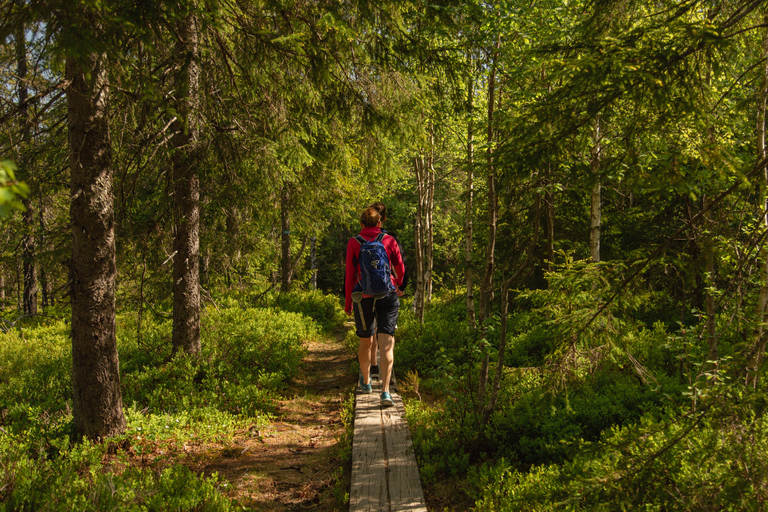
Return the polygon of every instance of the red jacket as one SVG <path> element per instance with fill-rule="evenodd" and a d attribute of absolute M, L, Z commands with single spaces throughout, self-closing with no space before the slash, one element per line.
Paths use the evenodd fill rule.
<path fill-rule="evenodd" d="M 360 279 L 359 259 L 360 249 L 360 243 L 353 237 L 348 242 L 346 254 L 345 289 L 345 312 L 352 312 L 352 301 L 351 297 L 352 291 L 355 285 Z M 401 254 L 397 242 L 391 235 L 386 234 L 383 238 L 382 241 L 390 261 L 390 267 L 393 272 L 392 279 L 393 284 L 397 289 L 402 284 L 405 268 Z M 380 227 L 365 227 L 359 233 L 363 238 L 369 241 L 374 240 L 381 231 Z"/>

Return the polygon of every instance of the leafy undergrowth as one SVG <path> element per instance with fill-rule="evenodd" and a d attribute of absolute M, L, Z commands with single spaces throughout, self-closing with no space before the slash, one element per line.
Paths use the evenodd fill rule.
<path fill-rule="evenodd" d="M 144 319 L 139 330 L 136 315 L 129 314 L 118 317 L 118 343 L 127 427 L 124 434 L 99 444 L 71 441 L 71 349 L 66 322 L 43 320 L 0 334 L 0 510 L 178 510 L 215 511 L 250 509 L 288 510 L 298 504 L 313 503 L 320 510 L 336 510 L 345 499 L 345 465 L 348 458 L 350 413 L 344 413 L 355 376 L 349 374 L 349 353 L 329 331 L 340 322 L 321 325 L 303 314 L 273 307 L 249 308 L 232 307 L 206 313 L 202 320 L 202 352 L 198 358 L 173 357 L 170 350 L 171 323 Z M 327 357 L 323 365 L 312 362 Z"/>
<path fill-rule="evenodd" d="M 509 318 L 505 366 L 496 404 L 486 419 L 479 410 L 477 384 L 480 355 L 486 350 L 494 362 L 498 344 L 499 318 L 488 320 L 483 339 L 467 330 L 465 307 L 460 301 L 436 301 L 421 325 L 406 313 L 400 322 L 395 358 L 399 365 L 407 417 L 429 508 L 440 512 L 475 510 L 484 512 L 630 510 L 763 510 L 768 504 L 768 465 L 764 455 L 768 445 L 768 397 L 763 389 L 746 388 L 735 358 L 739 340 L 723 330 L 719 368 L 714 371 L 695 329 L 671 329 L 665 322 L 641 323 L 632 319 L 644 299 L 640 295 L 621 321 L 607 312 L 582 335 L 584 342 L 563 346 L 574 318 L 588 318 L 593 304 L 591 282 L 586 282 L 584 298 L 562 295 L 554 285 L 545 296 L 526 296 Z M 569 315 L 560 317 L 555 309 L 571 303 Z"/>

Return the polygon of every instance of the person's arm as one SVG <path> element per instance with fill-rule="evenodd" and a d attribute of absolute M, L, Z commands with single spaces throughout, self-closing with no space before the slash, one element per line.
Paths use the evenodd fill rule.
<path fill-rule="evenodd" d="M 345 271 L 345 312 L 349 314 L 352 310 L 352 301 L 351 297 L 352 291 L 357 281 L 358 272 L 357 267 L 359 247 L 359 243 L 352 237 L 348 242 L 346 254 Z"/>
<path fill-rule="evenodd" d="M 397 273 L 400 278 L 400 282 L 397 286 L 401 292 L 404 292 L 408 282 L 408 274 L 407 270 L 405 254 L 403 250 L 402 245 L 400 241 L 395 234 L 391 233 L 387 233 L 395 240 L 397 248 L 400 254 L 401 261 L 403 266 L 402 269 L 402 273 Z"/>
<path fill-rule="evenodd" d="M 390 244 L 388 244 L 388 253 L 390 260 L 390 265 L 394 272 L 394 283 L 396 287 L 402 291 L 403 280 L 405 276 L 405 267 L 399 245 L 395 238 L 390 235 Z"/>

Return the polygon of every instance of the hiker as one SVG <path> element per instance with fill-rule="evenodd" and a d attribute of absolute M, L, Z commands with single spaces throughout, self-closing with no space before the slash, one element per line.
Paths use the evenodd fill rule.
<path fill-rule="evenodd" d="M 362 393 L 372 393 L 370 375 L 370 354 L 372 342 L 372 329 L 375 317 L 377 330 L 377 341 L 381 356 L 381 376 L 382 382 L 381 405 L 390 407 L 393 403 L 389 390 L 393 361 L 394 336 L 400 305 L 399 296 L 403 295 L 401 288 L 405 270 L 399 246 L 393 237 L 381 231 L 382 216 L 374 207 L 367 207 L 360 217 L 361 229 L 360 233 L 348 241 L 346 256 L 345 296 L 345 312 L 349 315 L 354 314 L 356 333 L 359 338 L 358 358 L 361 370 L 360 386 Z M 382 272 L 371 278 L 368 269 L 361 269 L 361 256 L 365 261 L 368 253 L 382 251 L 375 263 L 382 262 L 378 269 Z M 377 285 L 385 286 L 384 291 L 369 289 Z M 382 275 L 386 275 L 385 282 L 364 282 L 384 279 Z"/>
<path fill-rule="evenodd" d="M 380 371 L 377 360 L 377 343 L 373 343 L 373 338 L 370 343 L 371 347 L 370 355 L 371 379 L 375 375 L 380 376 Z M 387 209 L 385 204 L 381 202 L 374 202 L 368 206 L 377 210 L 381 216 L 381 224 L 383 226 L 387 219 Z M 405 266 L 406 261 L 405 254 L 402 245 L 394 232 L 386 231 L 385 232 L 393 237 L 396 241 L 402 257 Z M 405 267 L 402 283 L 398 288 L 403 292 L 406 290 L 408 278 L 407 267 Z M 376 334 L 375 321 L 372 330 L 373 336 Z"/>

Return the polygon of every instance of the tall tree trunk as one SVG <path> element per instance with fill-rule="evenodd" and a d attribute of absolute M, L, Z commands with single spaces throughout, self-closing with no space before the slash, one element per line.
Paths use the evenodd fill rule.
<path fill-rule="evenodd" d="M 39 261 L 40 286 L 42 297 L 42 308 L 45 309 L 53 305 L 53 300 L 51 294 L 51 286 L 46 269 L 46 265 Z M 47 209 L 41 193 L 39 200 L 39 223 L 38 254 L 46 252 L 46 223 L 45 218 Z"/>
<path fill-rule="evenodd" d="M 70 211 L 73 240 L 71 267 L 72 350 L 73 364 L 73 415 L 75 435 L 95 440 L 123 433 L 125 429 L 115 331 L 115 289 L 116 271 L 111 156 L 108 111 L 109 86 L 105 55 L 91 55 L 68 57 L 66 61 L 66 77 L 70 85 L 67 89 L 71 188 Z"/>
<path fill-rule="evenodd" d="M 311 289 L 316 291 L 317 287 L 317 258 L 316 247 L 317 237 L 313 235 L 310 239 L 311 244 L 310 249 L 310 259 L 311 281 Z"/>
<path fill-rule="evenodd" d="M 552 186 L 547 186 L 544 197 L 546 212 L 546 250 L 547 258 L 546 269 L 551 272 L 554 268 L 554 246 L 555 214 L 555 197 Z M 551 165 L 550 163 L 549 168 L 548 176 L 552 176 Z"/>
<path fill-rule="evenodd" d="M 762 286 L 756 306 L 756 325 L 754 331 L 754 347 L 748 356 L 746 384 L 757 387 L 757 373 L 762 362 L 768 335 L 766 327 L 766 314 L 768 306 L 768 249 L 762 244 L 759 253 Z M 758 99 L 757 142 L 758 158 L 762 160 L 768 155 L 766 148 L 766 110 L 768 99 L 768 63 L 763 66 L 763 72 Z M 762 182 L 758 188 L 762 202 L 761 206 L 763 210 L 761 222 L 764 230 L 768 230 L 768 196 L 766 192 L 768 185 L 768 166 L 763 171 Z M 768 30 L 763 34 L 762 47 L 762 59 L 768 59 Z M 764 23 L 768 23 L 768 10 L 764 16 Z"/>
<path fill-rule="evenodd" d="M 23 215 L 23 223 L 25 227 L 25 232 L 22 243 L 22 253 L 23 275 L 24 284 L 23 291 L 23 313 L 26 315 L 33 315 L 37 314 L 37 298 L 38 294 L 37 285 L 36 256 L 36 243 L 35 234 L 34 211 L 31 201 L 24 200 L 27 207 Z"/>
<path fill-rule="evenodd" d="M 418 156 L 414 158 L 414 169 L 416 177 L 417 191 L 417 205 L 414 228 L 414 244 L 416 279 L 413 306 L 416 319 L 420 322 L 423 322 L 423 318 L 425 299 L 425 276 L 424 241 L 425 237 L 424 230 L 425 201 L 424 190 L 424 177 L 426 164 L 424 156 Z"/>
<path fill-rule="evenodd" d="M 290 214 L 291 190 L 288 182 L 283 184 L 280 197 L 281 225 L 281 285 L 280 292 L 283 293 L 290 291 L 292 274 L 290 251 L 291 244 L 290 227 Z"/>
<path fill-rule="evenodd" d="M 17 255 L 16 260 L 16 290 L 17 308 L 20 313 L 23 312 L 23 285 L 24 281 L 23 276 L 23 263 L 21 255 Z"/>
<path fill-rule="evenodd" d="M 174 192 L 174 225 L 175 229 L 174 246 L 173 292 L 174 298 L 172 343 L 174 351 L 182 350 L 190 355 L 201 351 L 200 328 L 199 237 L 200 214 L 199 156 L 199 59 L 197 26 L 195 16 L 190 14 L 179 28 L 178 54 L 181 59 L 177 85 L 177 110 L 179 118 L 175 123 L 173 170 Z"/>
<path fill-rule="evenodd" d="M 718 348 L 716 330 L 716 311 L 715 296 L 712 289 L 715 285 L 715 250 L 713 236 L 706 233 L 704 243 L 704 257 L 706 280 L 706 327 L 707 335 L 708 355 L 709 361 L 717 361 L 718 357 Z M 708 194 L 704 196 L 703 204 L 703 208 L 708 212 L 705 216 L 705 222 L 712 228 L 713 222 L 710 216 L 711 212 L 712 198 Z"/>
<path fill-rule="evenodd" d="M 423 220 L 425 221 L 424 232 L 425 237 L 424 244 L 424 309 L 430 304 L 432 296 L 432 277 L 434 262 L 433 256 L 434 236 L 433 222 L 434 200 L 435 177 L 434 160 L 434 135 L 433 128 L 431 125 L 430 134 L 430 154 L 426 173 L 425 210 Z"/>
<path fill-rule="evenodd" d="M 593 128 L 593 145 L 591 149 L 590 169 L 593 181 L 591 196 L 590 232 L 589 241 L 590 254 L 592 261 L 597 263 L 601 261 L 600 249 L 601 235 L 601 188 L 600 169 L 602 157 L 602 140 L 600 116 L 598 115 L 595 120 Z"/>
<path fill-rule="evenodd" d="M 427 154 L 414 158 L 414 169 L 416 177 L 417 191 L 417 205 L 414 235 L 415 239 L 416 267 L 416 281 L 414 303 L 414 312 L 418 322 L 423 322 L 425 310 L 431 299 L 433 260 L 433 242 L 434 236 L 432 224 L 434 201 L 434 195 L 435 173 L 433 163 L 434 158 L 433 153 L 434 143 L 431 126 L 430 128 L 430 148 Z"/>
<path fill-rule="evenodd" d="M 485 273 L 480 288 L 480 309 L 478 321 L 481 328 L 489 312 L 488 310 L 493 299 L 493 274 L 495 270 L 495 250 L 498 213 L 498 200 L 496 192 L 496 172 L 494 164 L 493 145 L 495 134 L 493 118 L 494 114 L 494 103 L 496 91 L 496 73 L 497 61 L 501 40 L 499 36 L 496 43 L 494 55 L 491 64 L 491 71 L 488 82 L 488 105 L 487 158 L 488 172 L 487 179 L 488 211 L 488 242 L 486 253 Z M 483 357 L 478 378 L 478 406 L 482 409 L 487 384 L 489 364 L 489 353 L 486 349 Z"/>
<path fill-rule="evenodd" d="M 715 273 L 715 241 L 713 233 L 714 225 L 711 208 L 713 203 L 711 195 L 705 192 L 703 199 L 704 221 L 709 228 L 704 238 L 704 252 L 706 283 L 706 322 L 708 353 L 708 358 L 713 364 L 713 370 L 718 368 L 718 348 L 716 332 L 716 318 L 715 289 L 716 284 Z M 708 49 L 707 54 L 708 61 L 706 77 L 707 86 L 711 86 L 712 66 L 712 54 Z M 715 128 L 711 124 L 708 128 L 708 137 L 710 144 L 714 145 L 716 141 Z M 713 13 L 709 19 L 713 19 Z M 763 149 L 761 155 L 765 154 Z"/>
<path fill-rule="evenodd" d="M 511 289 L 520 285 L 523 281 L 529 269 L 533 266 L 534 258 L 539 241 L 541 222 L 541 196 L 537 195 L 535 201 L 534 209 L 535 213 L 533 237 L 525 251 L 525 258 L 512 276 L 502 282 L 501 289 L 501 309 L 500 314 L 499 345 L 496 362 L 496 367 L 488 403 L 483 410 L 479 438 L 483 437 L 485 428 L 491 415 L 495 409 L 501 385 L 507 342 L 509 295 Z"/>
<path fill-rule="evenodd" d="M 22 255 L 24 284 L 22 306 L 22 310 L 25 315 L 37 315 L 37 294 L 36 251 L 36 239 L 33 202 L 31 198 L 27 198 L 23 200 L 26 209 L 23 216 L 24 231 L 22 243 Z M 19 115 L 20 133 L 18 162 L 28 181 L 31 181 L 30 168 L 31 162 L 27 155 L 30 126 L 27 102 L 28 95 L 27 82 L 27 55 L 25 31 L 23 25 L 18 28 L 15 38 L 17 64 Z"/>
<path fill-rule="evenodd" d="M 474 81 L 471 76 L 468 81 L 467 92 L 467 107 L 469 119 L 467 126 L 467 155 L 465 219 L 464 229 L 465 235 L 465 271 L 466 303 L 468 322 L 471 329 L 476 327 L 476 319 L 474 303 L 474 287 L 472 271 L 473 257 L 473 226 L 474 204 L 474 122 L 473 118 L 474 112 Z M 471 54 L 469 58 L 471 64 Z"/>

